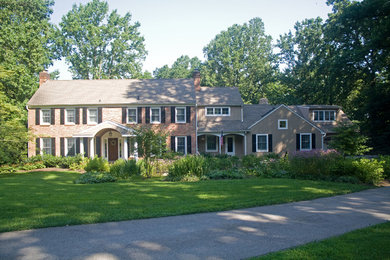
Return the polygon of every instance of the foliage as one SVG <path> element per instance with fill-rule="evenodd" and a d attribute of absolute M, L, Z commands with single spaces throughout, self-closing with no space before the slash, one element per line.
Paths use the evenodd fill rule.
<path fill-rule="evenodd" d="M 45 154 L 43 155 L 38 155 L 30 157 L 24 160 L 24 163 L 31 163 L 42 162 L 45 167 L 51 167 L 70 168 L 72 164 L 74 168 L 75 166 L 76 165 L 84 164 L 82 163 L 87 160 L 87 158 L 83 158 L 81 154 L 78 154 L 75 156 L 70 157 L 54 156 L 50 154 Z"/>
<path fill-rule="evenodd" d="M 384 156 L 383 155 L 379 157 L 381 162 L 382 162 L 384 171 L 383 174 L 386 179 L 390 179 L 390 155 Z"/>
<path fill-rule="evenodd" d="M 242 172 L 237 169 L 231 169 L 227 170 L 213 170 L 208 172 L 205 176 L 209 179 L 214 179 L 212 180 L 219 179 L 242 179 L 246 177 Z"/>
<path fill-rule="evenodd" d="M 200 178 L 205 175 L 208 171 L 208 165 L 205 158 L 201 156 L 187 156 L 175 161 L 169 168 L 167 179 L 167 180 L 172 181 L 179 181 L 190 176 L 194 176 Z"/>
<path fill-rule="evenodd" d="M 106 172 L 87 172 L 81 175 L 75 180 L 74 181 L 75 184 L 92 184 L 96 183 L 115 182 L 116 180 L 116 178 L 110 174 Z"/>
<path fill-rule="evenodd" d="M 356 175 L 362 182 L 376 185 L 383 180 L 383 168 L 382 163 L 375 159 L 369 159 L 361 158 L 361 159 L 353 161 L 352 163 L 355 168 Z"/>
<path fill-rule="evenodd" d="M 119 179 L 126 179 L 132 176 L 141 174 L 140 173 L 140 169 L 135 160 L 126 160 L 120 159 L 116 161 L 111 165 L 110 166 L 110 174 L 115 177 Z"/>
<path fill-rule="evenodd" d="M 142 77 L 142 62 L 147 54 L 144 44 L 144 39 L 140 34 L 139 30 L 140 24 L 137 22 L 131 24 L 131 13 L 126 13 L 122 18 L 115 9 L 110 14 L 107 2 L 98 0 L 94 0 L 84 5 L 73 5 L 72 9 L 62 18 L 57 33 L 57 43 L 61 53 L 70 65 L 70 69 L 75 79 L 130 78 Z"/>
<path fill-rule="evenodd" d="M 106 159 L 96 156 L 91 160 L 89 160 L 85 168 L 85 171 L 90 172 L 108 172 L 110 169 L 108 161 Z"/>
<path fill-rule="evenodd" d="M 154 77 L 160 79 L 183 78 L 192 78 L 192 74 L 194 70 L 195 69 L 200 68 L 201 62 L 197 57 L 189 58 L 189 56 L 185 55 L 179 57 L 172 65 L 171 67 L 168 67 L 168 65 L 164 65 L 164 66 L 160 68 L 156 68 L 154 72 L 153 73 Z"/>
<path fill-rule="evenodd" d="M 54 1 L 50 0 L 23 0 L 19 1 L 0 1 L 0 22 L 1 26 L 0 35 L 0 65 L 5 69 L 14 72 L 7 78 L 0 77 L 0 91 L 2 91 L 12 104 L 18 106 L 22 109 L 38 87 L 38 73 L 48 66 L 54 58 L 53 35 L 54 30 L 53 26 L 49 21 Z M 21 119 L 25 119 L 24 115 Z"/>
<path fill-rule="evenodd" d="M 276 69 L 275 68 L 275 57 L 272 51 L 272 40 L 271 36 L 265 34 L 264 25 L 260 18 L 255 18 L 246 23 L 239 25 L 235 24 L 217 35 L 203 50 L 206 60 L 205 64 L 201 68 L 202 80 L 202 84 L 208 86 L 217 86 L 238 87 L 245 103 L 258 103 L 261 97 L 266 96 L 265 91 L 267 84 L 275 82 Z"/>
<path fill-rule="evenodd" d="M 37 169 L 41 169 L 45 168 L 45 165 L 41 162 L 35 162 L 33 163 L 27 163 L 20 165 L 4 165 L 0 166 L 0 174 L 5 174 L 14 173 L 18 171 L 28 171 Z"/>
<path fill-rule="evenodd" d="M 359 128 L 357 124 L 340 124 L 338 127 L 334 128 L 335 134 L 332 138 L 330 146 L 338 151 L 345 156 L 352 156 L 361 155 L 373 149 L 366 146 L 368 138 L 360 134 Z"/>
<path fill-rule="evenodd" d="M 133 128 L 137 145 L 138 155 L 143 158 L 145 169 L 145 174 L 148 178 L 152 176 L 152 164 L 156 159 L 158 155 L 164 154 L 167 148 L 166 145 L 166 138 L 168 133 L 162 130 L 162 128 L 153 128 L 149 126 L 141 126 Z"/>

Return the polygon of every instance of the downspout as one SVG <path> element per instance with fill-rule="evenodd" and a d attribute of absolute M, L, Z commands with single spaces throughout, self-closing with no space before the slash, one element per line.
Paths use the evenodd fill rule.
<path fill-rule="evenodd" d="M 29 150 L 29 142 L 27 142 L 27 156 L 30 157 Z M 28 118 L 28 113 L 27 115 L 27 130 L 29 125 Z M 27 112 L 29 112 L 29 109 L 27 103 L 26 106 L 25 105 Z"/>
<path fill-rule="evenodd" d="M 195 137 L 195 142 L 196 146 L 195 153 L 196 155 L 200 154 L 198 152 L 198 142 L 197 138 L 198 140 L 197 129 L 198 129 L 197 125 L 198 121 L 197 122 L 197 117 L 198 107 L 196 102 L 195 107 L 195 119 L 196 127 L 195 125 L 196 130 Z"/>

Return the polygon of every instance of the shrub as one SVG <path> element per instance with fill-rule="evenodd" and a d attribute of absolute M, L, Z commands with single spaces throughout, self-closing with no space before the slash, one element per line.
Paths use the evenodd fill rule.
<path fill-rule="evenodd" d="M 255 155 L 250 154 L 252 155 L 247 155 L 242 158 L 242 166 L 245 168 L 249 169 L 257 167 L 261 160 L 260 158 Z"/>
<path fill-rule="evenodd" d="M 110 174 L 115 177 L 117 178 L 124 179 L 128 178 L 134 175 L 138 175 L 140 173 L 139 168 L 135 160 L 130 160 L 126 161 L 122 159 L 120 159 L 116 161 L 110 166 Z"/>
<path fill-rule="evenodd" d="M 215 170 L 208 172 L 205 176 L 209 178 L 210 179 L 241 179 L 245 178 L 245 175 L 240 171 L 236 169 L 231 169 L 229 170 Z"/>
<path fill-rule="evenodd" d="M 379 161 L 375 159 L 366 159 L 362 158 L 354 161 L 351 163 L 354 165 L 356 173 L 356 177 L 360 179 L 360 181 L 365 182 L 363 183 L 377 184 L 381 181 L 383 180 L 383 167 L 382 162 Z"/>
<path fill-rule="evenodd" d="M 85 168 L 86 171 L 89 172 L 108 172 L 110 168 L 109 165 L 109 163 L 103 158 L 95 156 L 92 160 L 89 160 Z"/>
<path fill-rule="evenodd" d="M 76 184 L 89 184 L 98 183 L 111 182 L 115 182 L 116 180 L 116 178 L 108 173 L 106 172 L 101 173 L 97 172 L 88 172 L 83 174 L 73 182 Z"/>
<path fill-rule="evenodd" d="M 336 182 L 349 183 L 356 184 L 360 183 L 359 179 L 357 177 L 351 176 L 341 176 L 335 179 Z"/>
<path fill-rule="evenodd" d="M 186 156 L 174 162 L 169 168 L 168 173 L 167 180 L 174 181 L 178 181 L 182 180 L 185 176 L 195 176 L 199 178 L 200 178 L 206 174 L 208 170 L 208 164 L 207 166 L 206 159 L 202 156 Z"/>
<path fill-rule="evenodd" d="M 384 173 L 383 171 L 384 178 L 389 179 L 390 179 L 390 155 L 385 155 L 387 156 L 380 156 L 380 161 L 381 161 L 383 165 Z"/>

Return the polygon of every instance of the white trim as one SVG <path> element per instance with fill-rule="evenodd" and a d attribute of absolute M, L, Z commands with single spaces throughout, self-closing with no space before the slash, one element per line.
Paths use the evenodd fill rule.
<path fill-rule="evenodd" d="M 266 118 L 271 114 L 282 107 L 286 108 L 288 110 L 293 113 L 293 114 L 297 116 L 305 121 L 313 127 L 319 131 L 323 134 L 326 133 L 323 130 L 318 127 L 308 120 L 298 114 L 294 111 L 287 107 L 287 106 L 283 104 L 274 109 L 265 116 L 261 118 L 261 119 L 257 121 L 247 128 L 250 129 L 257 124 Z"/>
<path fill-rule="evenodd" d="M 226 138 L 225 147 L 225 154 L 233 156 L 235 155 L 235 137 L 232 135 L 228 136 L 223 136 Z M 232 138 L 233 140 L 233 151 L 229 153 L 228 150 L 228 138 Z"/>
<path fill-rule="evenodd" d="M 312 133 L 300 133 L 300 151 L 308 151 L 312 150 Z M 303 149 L 302 146 L 302 136 L 304 135 L 309 135 L 310 139 L 308 140 L 310 141 L 309 144 L 309 149 Z"/>
<path fill-rule="evenodd" d="M 161 124 L 161 107 L 150 107 L 150 123 L 153 124 Z M 159 111 L 159 121 L 152 121 L 153 116 L 152 113 L 152 109 L 158 109 Z"/>
<path fill-rule="evenodd" d="M 175 107 L 175 123 L 186 123 L 186 107 Z M 177 116 L 178 116 L 177 110 L 179 109 L 183 109 L 184 111 L 184 119 L 183 121 L 179 121 Z"/>
<path fill-rule="evenodd" d="M 269 150 L 268 135 L 269 134 L 256 134 L 256 152 L 268 152 Z M 266 149 L 264 150 L 259 150 L 258 147 L 258 137 L 260 136 L 265 136 L 266 138 Z"/>
<path fill-rule="evenodd" d="M 232 108 L 224 106 L 226 107 L 205 107 L 205 115 L 206 117 L 221 116 L 230 116 L 231 112 L 230 113 L 231 109 Z M 221 113 L 220 114 L 216 114 L 215 112 L 215 109 L 218 109 L 216 108 L 221 109 Z M 213 113 L 212 114 L 208 114 L 207 111 L 207 109 L 212 109 Z M 223 109 L 228 109 L 228 114 L 223 114 Z"/>
<path fill-rule="evenodd" d="M 65 116 L 64 120 L 65 125 L 75 125 L 76 119 L 76 109 L 74 108 L 65 108 L 64 111 L 65 109 L 64 114 L 64 118 Z M 69 122 L 68 119 L 68 110 L 72 110 L 74 113 L 74 122 Z"/>
<path fill-rule="evenodd" d="M 138 122 L 138 107 L 127 107 L 126 110 L 126 123 L 129 124 L 137 124 Z M 130 122 L 129 119 L 129 109 L 135 110 L 136 112 L 135 114 L 136 118 L 135 122 Z"/>
<path fill-rule="evenodd" d="M 51 111 L 52 113 L 51 109 L 41 109 L 40 112 L 40 125 L 51 125 L 51 118 L 52 116 Z M 49 111 L 50 116 L 49 117 L 49 122 L 44 122 L 43 119 L 43 111 Z"/>
<path fill-rule="evenodd" d="M 87 108 L 87 124 L 91 125 L 95 125 L 98 124 L 98 119 L 99 117 L 98 112 L 98 108 Z M 90 110 L 96 110 L 96 122 L 91 122 L 90 119 Z"/>
<path fill-rule="evenodd" d="M 178 138 L 184 138 L 184 155 L 187 155 L 187 136 L 175 136 L 175 152 L 178 152 L 177 148 L 178 144 Z"/>
<path fill-rule="evenodd" d="M 288 128 L 288 119 L 279 119 L 278 122 L 278 130 L 287 130 Z M 280 122 L 284 122 L 285 120 L 286 124 L 286 127 L 282 128 L 281 126 L 280 128 Z"/>
<path fill-rule="evenodd" d="M 219 139 L 216 138 L 220 136 L 212 134 L 210 135 L 206 135 L 205 140 L 205 151 L 208 152 L 218 152 L 218 148 L 219 144 L 218 145 Z M 208 149 L 208 145 L 206 144 L 208 144 L 207 140 L 209 136 L 213 136 L 215 138 L 216 142 L 216 149 L 210 150 Z"/>
<path fill-rule="evenodd" d="M 74 142 L 74 155 L 69 155 L 71 156 L 75 156 L 77 154 L 76 150 L 77 152 L 76 144 L 77 146 L 76 138 L 70 137 L 66 137 L 64 143 L 65 152 L 65 156 L 68 156 L 69 153 L 68 144 L 69 139 L 72 139 Z"/>
<path fill-rule="evenodd" d="M 244 155 L 247 155 L 247 137 L 248 136 L 244 135 Z"/>

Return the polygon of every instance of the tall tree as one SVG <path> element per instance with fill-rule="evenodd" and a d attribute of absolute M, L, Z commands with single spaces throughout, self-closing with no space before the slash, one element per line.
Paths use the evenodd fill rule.
<path fill-rule="evenodd" d="M 206 59 L 206 64 L 200 69 L 203 76 L 202 84 L 210 86 L 219 86 L 238 87 L 243 98 L 246 103 L 257 103 L 261 97 L 266 96 L 264 87 L 268 84 L 275 82 L 275 75 L 276 71 L 275 62 L 275 56 L 272 51 L 271 36 L 265 34 L 264 25 L 260 18 L 255 18 L 242 25 L 234 25 L 219 34 L 203 49 Z"/>
<path fill-rule="evenodd" d="M 0 1 L 0 65 L 7 70 L 11 70 L 15 73 L 7 77 L 1 77 L 0 82 L 2 85 L 1 89 L 10 102 L 23 107 L 38 87 L 38 76 L 39 72 L 48 67 L 52 60 L 55 56 L 53 50 L 53 36 L 54 28 L 49 22 L 50 16 L 52 12 L 52 7 L 54 3 L 52 0 L 22 0 L 18 1 Z"/>
<path fill-rule="evenodd" d="M 200 67 L 201 63 L 201 61 L 196 57 L 191 58 L 187 55 L 183 55 L 176 60 L 171 67 L 171 69 L 168 65 L 164 65 L 164 66 L 160 68 L 156 68 L 153 74 L 155 78 L 191 78 L 192 76 L 193 70 Z"/>
<path fill-rule="evenodd" d="M 140 34 L 138 30 L 140 26 L 140 22 L 131 23 L 131 14 L 127 13 L 122 17 L 114 9 L 110 14 L 107 2 L 97 0 L 93 0 L 85 5 L 73 5 L 72 9 L 62 18 L 57 35 L 57 42 L 62 54 L 70 65 L 70 69 L 75 79 L 129 78 L 136 78 L 142 76 L 142 63 L 145 58 L 147 53 L 144 45 L 144 39 Z"/>

